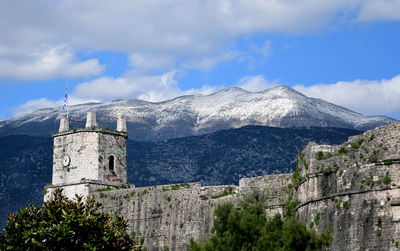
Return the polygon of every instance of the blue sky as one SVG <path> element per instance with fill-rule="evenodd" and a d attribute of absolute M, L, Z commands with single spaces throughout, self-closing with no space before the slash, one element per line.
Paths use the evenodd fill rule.
<path fill-rule="evenodd" d="M 207 94 L 231 86 L 239 86 L 249 91 L 259 91 L 279 85 L 288 85 L 311 97 L 321 98 L 364 114 L 372 115 L 379 114 L 400 118 L 400 0 L 301 0 L 145 0 L 111 0 L 26 0 L 18 1 L 6 0 L 0 2 L 0 25 L 2 32 L 0 43 L 0 120 L 45 107 L 60 106 L 68 82 L 71 104 L 93 101 L 105 102 L 120 98 L 137 98 L 156 102 L 187 94 Z"/>

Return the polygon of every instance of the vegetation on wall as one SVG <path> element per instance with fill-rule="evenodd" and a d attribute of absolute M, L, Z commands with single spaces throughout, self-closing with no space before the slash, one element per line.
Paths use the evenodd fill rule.
<path fill-rule="evenodd" d="M 54 199 L 47 201 L 41 206 L 30 206 L 19 210 L 17 214 L 9 214 L 5 228 L 5 232 L 0 234 L 0 250 L 141 250 L 141 246 L 140 242 L 127 232 L 127 222 L 121 217 L 113 217 L 112 215 L 100 212 L 101 204 L 95 202 L 94 197 L 89 197 L 85 203 L 82 197 L 77 196 L 76 201 L 72 201 L 62 195 L 62 190 L 58 189 L 53 193 Z"/>

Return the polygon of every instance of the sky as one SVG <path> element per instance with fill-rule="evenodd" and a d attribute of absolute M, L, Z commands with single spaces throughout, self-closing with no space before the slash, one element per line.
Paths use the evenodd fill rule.
<path fill-rule="evenodd" d="M 400 119 L 400 0 L 153 0 L 1 0 L 0 5 L 0 120 L 16 116 L 45 107 L 62 106 L 66 87 L 68 87 L 70 105 L 88 102 L 105 102 L 123 98 L 137 98 L 153 102 L 161 101 L 188 94 L 209 94 L 224 88 L 237 86 L 249 91 L 260 91 L 280 85 L 287 85 L 310 97 L 320 98 L 367 115 L 385 115 Z"/>

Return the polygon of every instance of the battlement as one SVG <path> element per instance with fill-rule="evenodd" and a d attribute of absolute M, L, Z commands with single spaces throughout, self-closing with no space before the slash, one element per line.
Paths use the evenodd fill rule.
<path fill-rule="evenodd" d="M 78 130 L 82 131 L 87 130 L 101 130 L 104 132 L 117 132 L 123 134 L 127 134 L 127 130 L 126 119 L 122 116 L 118 116 L 116 122 L 117 122 L 117 126 L 116 130 L 112 130 L 108 128 L 99 128 L 98 125 L 96 118 L 96 113 L 93 111 L 87 113 L 85 128 L 71 129 L 70 128 L 70 118 L 65 116 L 61 117 L 60 121 L 60 125 L 58 133 L 54 134 L 54 136 L 58 136 L 63 134 L 66 133 L 72 133 L 77 131 Z"/>

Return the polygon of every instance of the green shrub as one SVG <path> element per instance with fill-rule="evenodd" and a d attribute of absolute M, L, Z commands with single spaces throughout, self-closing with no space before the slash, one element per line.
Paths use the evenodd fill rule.
<path fill-rule="evenodd" d="M 199 196 L 201 200 L 208 200 L 208 197 L 205 195 L 201 195 Z"/>
<path fill-rule="evenodd" d="M 324 158 L 324 153 L 322 151 L 318 151 L 316 154 L 316 159 L 319 160 L 323 160 Z"/>
<path fill-rule="evenodd" d="M 391 177 L 386 175 L 385 177 L 384 175 L 383 182 L 383 183 L 387 185 L 391 183 L 392 179 L 391 181 Z"/>
<path fill-rule="evenodd" d="M 384 165 L 389 165 L 393 164 L 393 161 L 391 160 L 387 160 L 389 159 L 383 161 Z"/>
<path fill-rule="evenodd" d="M 294 187 L 296 187 L 300 184 L 302 180 L 302 175 L 301 177 L 299 169 L 296 169 L 294 173 L 293 172 L 292 180 Z"/>
<path fill-rule="evenodd" d="M 101 212 L 101 204 L 96 202 L 91 195 L 84 202 L 83 197 L 77 196 L 75 200 L 71 200 L 63 196 L 61 189 L 57 189 L 53 194 L 54 199 L 46 201 L 41 207 L 32 205 L 26 208 L 22 208 L 15 214 L 10 214 L 3 233 L 0 233 L 0 250 L 137 250 L 141 250 L 141 243 L 127 232 L 128 225 L 126 220 L 119 216 L 115 216 Z"/>
<path fill-rule="evenodd" d="M 109 186 L 106 187 L 108 188 L 97 189 L 97 191 L 101 191 L 99 192 L 106 191 L 111 191 L 113 188 Z"/>
<path fill-rule="evenodd" d="M 171 186 L 171 190 L 179 190 L 180 189 L 180 185 L 179 184 L 175 184 Z"/>
<path fill-rule="evenodd" d="M 343 203 L 343 208 L 348 209 L 349 207 L 349 203 L 350 202 L 346 201 L 344 202 Z"/>
<path fill-rule="evenodd" d="M 319 235 L 313 230 L 308 229 L 305 223 L 301 222 L 294 216 L 283 217 L 279 214 L 268 217 L 261 201 L 245 202 L 240 204 L 240 208 L 235 207 L 232 203 L 218 205 L 214 213 L 215 218 L 211 232 L 213 233 L 208 239 L 198 242 L 191 240 L 188 250 L 193 251 L 218 250 L 251 250 L 255 251 L 268 250 L 326 250 L 331 242 L 330 231 L 326 231 Z"/>
<path fill-rule="evenodd" d="M 340 155 L 346 155 L 348 152 L 347 148 L 343 147 L 341 147 L 338 152 Z"/>
<path fill-rule="evenodd" d="M 319 160 L 323 160 L 328 159 L 334 157 L 334 155 L 333 154 L 329 152 L 325 153 L 321 151 L 318 151 L 316 154 L 316 159 Z"/>
<path fill-rule="evenodd" d="M 370 134 L 369 141 L 371 141 L 375 139 L 375 135 L 373 133 L 371 136 Z"/>
<path fill-rule="evenodd" d="M 315 215 L 313 222 L 314 220 L 315 225 L 319 225 L 320 220 L 320 216 L 321 216 L 319 212 Z"/>
<path fill-rule="evenodd" d="M 369 178 L 365 180 L 365 182 L 368 186 L 372 186 L 374 183 L 372 179 L 370 178 Z"/>

